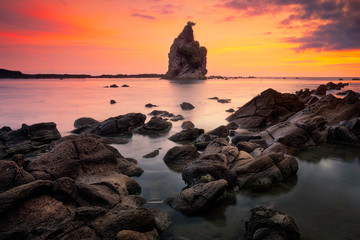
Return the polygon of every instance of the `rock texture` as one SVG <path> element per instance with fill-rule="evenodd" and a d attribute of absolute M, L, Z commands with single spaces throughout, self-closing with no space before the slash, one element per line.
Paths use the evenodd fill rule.
<path fill-rule="evenodd" d="M 164 77 L 166 79 L 206 79 L 205 74 L 206 76 L 207 71 L 206 66 L 206 61 L 207 49 L 204 47 L 200 47 L 199 42 L 194 40 L 194 36 L 192 27 L 196 24 L 192 22 L 188 22 L 184 28 L 182 32 L 174 41 L 170 49 L 169 58 L 169 63 L 168 70 Z"/>
<path fill-rule="evenodd" d="M 53 141 L 59 139 L 61 136 L 59 132 L 56 127 L 56 123 L 50 122 L 48 123 L 39 123 L 28 126 L 30 125 L 23 124 L 21 128 L 17 130 L 12 130 L 9 128 L 1 128 L 3 129 L 0 133 L 0 158 L 8 158 L 16 154 L 28 154 L 35 153 L 44 152 L 47 145 Z"/>
<path fill-rule="evenodd" d="M 296 240 L 300 239 L 300 233 L 298 227 L 297 227 L 293 218 L 279 211 L 261 206 L 251 210 L 252 215 L 250 219 L 246 223 L 246 229 L 245 240 L 258 240 L 262 239 L 281 240 Z"/>

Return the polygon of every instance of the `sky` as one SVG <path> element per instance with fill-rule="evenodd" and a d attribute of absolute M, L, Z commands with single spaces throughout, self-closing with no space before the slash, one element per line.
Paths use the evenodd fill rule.
<path fill-rule="evenodd" d="M 194 31 L 195 39 L 208 49 L 207 62 L 208 75 L 242 76 L 345 77 L 360 77 L 360 0 L 184 0 L 180 1 L 160 0 L 0 0 L 0 68 L 19 70 L 25 73 L 71 73 L 108 74 L 166 73 L 168 64 L 168 52 L 173 41 L 180 33 L 188 21 L 195 21 Z"/>

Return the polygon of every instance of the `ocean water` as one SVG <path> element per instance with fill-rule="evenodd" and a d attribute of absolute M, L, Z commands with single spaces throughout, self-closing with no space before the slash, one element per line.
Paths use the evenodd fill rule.
<path fill-rule="evenodd" d="M 135 134 L 127 145 L 114 145 L 123 156 L 137 159 L 145 172 L 141 177 L 134 178 L 142 186 L 142 195 L 148 202 L 145 206 L 161 208 L 171 216 L 174 225 L 169 231 L 161 235 L 161 239 L 242 239 L 245 231 L 245 222 L 250 216 L 250 209 L 262 205 L 276 208 L 287 213 L 294 218 L 302 234 L 302 239 L 360 239 L 360 149 L 356 147 L 329 145 L 304 149 L 297 154 L 299 169 L 297 176 L 283 183 L 277 184 L 268 189 L 245 190 L 235 193 L 230 193 L 228 197 L 207 213 L 196 216 L 187 216 L 175 211 L 162 202 L 167 196 L 180 191 L 185 187 L 181 174 L 167 167 L 162 159 L 168 149 L 177 145 L 166 138 L 181 130 L 181 121 L 173 122 L 172 130 L 162 136 L 152 137 Z M 175 114 L 182 114 L 186 120 L 190 120 L 198 127 L 208 131 L 228 122 L 224 119 L 231 114 L 224 110 L 240 107 L 264 90 L 272 88 L 278 91 L 291 93 L 304 88 L 314 89 L 320 84 L 325 84 L 330 81 L 339 82 L 338 78 L 278 78 L 258 78 L 254 79 L 216 79 L 200 81 L 174 81 L 154 79 L 38 79 L 34 80 L 18 79 L 14 80 L 4 79 L 0 80 L 0 127 L 9 126 L 14 129 L 20 128 L 23 123 L 30 124 L 54 121 L 62 135 L 69 135 L 75 120 L 80 117 L 92 117 L 100 121 L 115 116 L 132 112 L 150 113 L 154 109 L 168 111 Z M 344 78 L 343 82 L 350 82 L 343 90 L 351 89 L 360 92 L 360 82 Z M 183 102 L 191 102 L 196 108 L 190 111 L 182 111 L 179 104 Z M 143 155 L 159 148 L 161 153 L 156 158 L 144 159 Z M 231 99 L 231 103 L 222 104 L 208 98 L 216 96 L 220 98 Z M 160 106 L 151 109 L 144 107 L 148 102 Z M 103 88 L 112 84 L 117 84 L 120 88 Z M 110 104 L 111 99 L 115 100 L 117 104 Z M 124 83 L 130 87 L 121 87 Z"/>

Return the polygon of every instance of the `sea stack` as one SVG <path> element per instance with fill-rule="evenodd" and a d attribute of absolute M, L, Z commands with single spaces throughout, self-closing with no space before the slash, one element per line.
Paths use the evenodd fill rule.
<path fill-rule="evenodd" d="M 206 75 L 207 71 L 206 66 L 206 61 L 207 49 L 204 47 L 200 47 L 199 42 L 194 40 L 194 36 L 192 27 L 196 24 L 189 21 L 180 34 L 174 41 L 170 49 L 169 58 L 169 63 L 168 70 L 164 77 L 166 79 L 181 79 L 185 80 L 190 79 L 196 80 L 201 79 L 206 79 Z"/>

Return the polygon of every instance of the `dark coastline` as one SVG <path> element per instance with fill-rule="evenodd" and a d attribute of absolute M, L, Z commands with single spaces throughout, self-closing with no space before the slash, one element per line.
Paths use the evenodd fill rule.
<path fill-rule="evenodd" d="M 112 75 L 106 74 L 95 76 L 94 76 L 87 74 L 25 74 L 19 71 L 13 71 L 4 69 L 0 69 L 0 79 L 54 79 L 58 79 L 79 78 L 161 78 L 165 75 L 161 74 L 120 74 Z"/>

